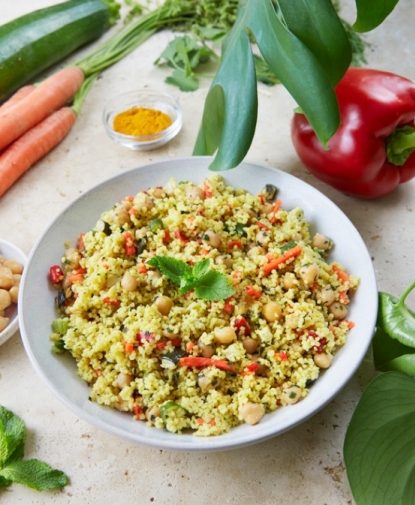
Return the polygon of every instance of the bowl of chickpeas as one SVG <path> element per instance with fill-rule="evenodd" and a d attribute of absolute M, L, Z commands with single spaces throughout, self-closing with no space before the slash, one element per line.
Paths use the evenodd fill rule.
<path fill-rule="evenodd" d="M 20 281 L 26 262 L 26 256 L 20 249 L 13 244 L 1 238 L 0 239 L 0 345 L 6 342 L 18 329 L 18 298 Z"/>

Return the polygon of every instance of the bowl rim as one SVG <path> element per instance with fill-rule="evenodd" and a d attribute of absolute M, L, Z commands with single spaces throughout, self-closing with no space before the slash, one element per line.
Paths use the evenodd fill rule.
<path fill-rule="evenodd" d="M 110 135 L 120 140 L 126 140 L 139 142 L 141 144 L 150 143 L 156 141 L 161 141 L 164 137 L 168 137 L 170 135 L 175 135 L 181 130 L 183 119 L 183 110 L 178 100 L 172 95 L 163 91 L 148 89 L 150 90 L 139 90 L 122 93 L 109 100 L 104 107 L 102 115 L 102 119 L 105 128 Z M 141 94 L 151 94 L 151 93 L 162 98 L 167 98 L 173 102 L 172 108 L 173 107 L 177 114 L 171 125 L 157 133 L 146 135 L 130 135 L 115 131 L 109 123 L 109 116 L 108 109 L 118 100 L 126 97 L 130 95 L 133 96 Z"/>
<path fill-rule="evenodd" d="M 44 258 L 46 253 L 53 254 L 44 242 L 48 234 L 57 230 L 62 223 L 72 221 L 67 219 L 77 206 L 90 205 L 88 199 L 98 200 L 103 211 L 111 206 L 96 197 L 106 195 L 111 204 L 125 196 L 124 186 L 130 188 L 133 180 L 137 185 L 137 192 L 144 187 L 144 180 L 149 181 L 162 171 L 168 169 L 169 176 L 175 176 L 174 170 L 192 169 L 192 178 L 197 182 L 209 172 L 207 168 L 213 158 L 192 156 L 155 161 L 112 176 L 86 191 L 63 210 L 50 224 L 38 239 L 30 254 L 22 280 L 22 288 L 19 294 L 20 313 L 19 318 L 23 343 L 32 365 L 49 388 L 61 402 L 82 419 L 105 432 L 136 444 L 163 450 L 208 452 L 233 449 L 258 443 L 288 431 L 314 415 L 329 403 L 350 380 L 364 359 L 371 342 L 375 326 L 378 302 L 376 277 L 373 264 L 366 246 L 357 229 L 339 207 L 314 187 L 290 174 L 269 166 L 244 161 L 233 170 L 221 173 L 225 179 L 232 177 L 251 192 L 255 191 L 243 178 L 253 167 L 272 175 L 282 186 L 282 190 L 302 208 L 318 209 L 321 205 L 325 212 L 321 217 L 326 225 L 331 222 L 330 229 L 339 231 L 339 222 L 355 245 L 355 275 L 363 273 L 365 281 L 358 289 L 355 297 L 362 301 L 354 306 L 356 312 L 361 315 L 358 328 L 354 327 L 346 345 L 336 353 L 333 364 L 313 386 L 308 396 L 298 403 L 269 414 L 256 426 L 244 425 L 234 428 L 228 433 L 214 437 L 201 438 L 186 434 L 178 435 L 161 430 L 127 422 L 124 414 L 88 401 L 88 387 L 76 374 L 74 360 L 71 356 L 64 357 L 72 363 L 69 377 L 71 389 L 66 391 L 60 386 L 52 369 L 55 364 L 50 359 L 51 352 L 42 347 L 39 355 L 39 339 L 29 338 L 33 327 L 27 319 L 27 311 L 32 311 L 37 319 L 36 307 L 29 303 L 37 299 L 26 292 L 27 279 L 38 287 L 39 279 L 45 280 L 47 272 L 36 272 L 33 262 L 37 255 Z M 346 265 L 350 263 L 349 251 L 343 251 L 343 257 L 347 258 Z M 47 356 L 47 367 L 40 361 L 39 356 Z M 85 399 L 73 398 L 80 389 Z M 291 185 L 296 189 L 296 194 L 288 193 Z M 65 365 L 59 364 L 60 369 L 66 374 Z M 64 374 L 60 373 L 59 381 L 64 381 Z M 37 328 L 36 332 L 37 338 L 42 329 Z M 71 231 L 78 235 L 80 229 Z M 305 212 L 306 221 L 311 221 Z M 100 215 L 93 215 L 95 221 Z M 259 178 L 254 176 L 253 182 Z"/>
<path fill-rule="evenodd" d="M 0 254 L 8 258 L 9 259 L 13 259 L 20 262 L 25 266 L 27 261 L 27 257 L 21 249 L 11 242 L 0 237 Z M 18 303 L 13 317 L 7 326 L 0 334 L 0 345 L 4 344 L 7 341 L 18 331 L 19 327 L 19 319 L 18 315 L 19 309 L 19 305 Z"/>

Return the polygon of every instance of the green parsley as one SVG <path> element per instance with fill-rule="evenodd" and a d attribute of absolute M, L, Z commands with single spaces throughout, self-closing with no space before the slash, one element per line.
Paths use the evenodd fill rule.
<path fill-rule="evenodd" d="M 167 278 L 179 286 L 179 293 L 184 294 L 194 289 L 196 296 L 199 298 L 211 300 L 223 300 L 233 295 L 235 292 L 234 288 L 229 284 L 225 275 L 215 270 L 209 269 L 210 260 L 208 259 L 198 262 L 192 267 L 182 261 L 166 256 L 156 256 L 150 260 L 147 264 L 156 268 L 162 272 Z"/>
<path fill-rule="evenodd" d="M 19 483 L 39 491 L 55 489 L 60 489 L 68 483 L 68 478 L 62 471 L 53 469 L 47 464 L 36 459 L 23 460 L 24 455 L 25 433 L 25 426 L 23 421 L 17 416 L 2 406 L 0 406 L 0 488 L 8 487 L 13 483 Z"/>

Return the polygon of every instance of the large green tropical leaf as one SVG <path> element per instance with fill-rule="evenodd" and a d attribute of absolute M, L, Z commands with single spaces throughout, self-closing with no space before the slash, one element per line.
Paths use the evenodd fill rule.
<path fill-rule="evenodd" d="M 391 12 L 392 12 L 399 0 L 355 0 L 357 9 L 357 19 L 353 26 L 353 29 L 358 32 L 366 32 L 372 30 L 381 24 Z"/>
<path fill-rule="evenodd" d="M 257 115 L 257 95 L 255 69 L 250 37 L 253 37 L 264 59 L 307 117 L 324 146 L 339 127 L 340 119 L 334 87 L 350 63 L 351 51 L 343 28 L 332 6 L 328 7 L 327 0 L 308 2 L 304 0 L 285 0 L 275 0 L 276 8 L 271 0 L 241 0 L 237 19 L 223 46 L 222 61 L 206 99 L 201 126 L 194 150 L 194 155 L 211 155 L 218 150 L 210 169 L 219 171 L 233 168 L 243 160 L 249 149 L 255 132 Z M 313 36 L 307 36 L 307 24 L 312 24 Z M 331 58 L 325 58 L 329 51 Z"/>
<path fill-rule="evenodd" d="M 376 331 L 372 342 L 373 350 L 374 362 L 376 370 L 384 372 L 389 371 L 400 371 L 412 377 L 415 377 L 415 347 L 410 347 L 391 337 L 379 326 Z"/>
<path fill-rule="evenodd" d="M 278 6 L 282 14 L 283 20 L 290 31 L 300 39 L 303 43 L 314 55 L 326 73 L 332 85 L 335 86 L 343 76 L 349 66 L 352 56 L 352 52 L 348 36 L 345 30 L 344 25 L 333 6 L 331 0 L 290 0 L 278 0 Z"/>
<path fill-rule="evenodd" d="M 357 505 L 415 505 L 415 379 L 399 372 L 387 372 L 374 378 L 361 397 L 348 428 L 344 444 L 344 457 L 348 478 Z"/>

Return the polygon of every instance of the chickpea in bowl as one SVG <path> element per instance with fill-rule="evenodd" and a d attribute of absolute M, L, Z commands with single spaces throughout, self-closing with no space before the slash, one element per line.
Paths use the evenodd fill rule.
<path fill-rule="evenodd" d="M 26 260 L 25 255 L 14 245 L 0 238 L 0 345 L 10 338 L 18 330 L 18 323 L 17 308 L 19 288 L 21 278 Z"/>

